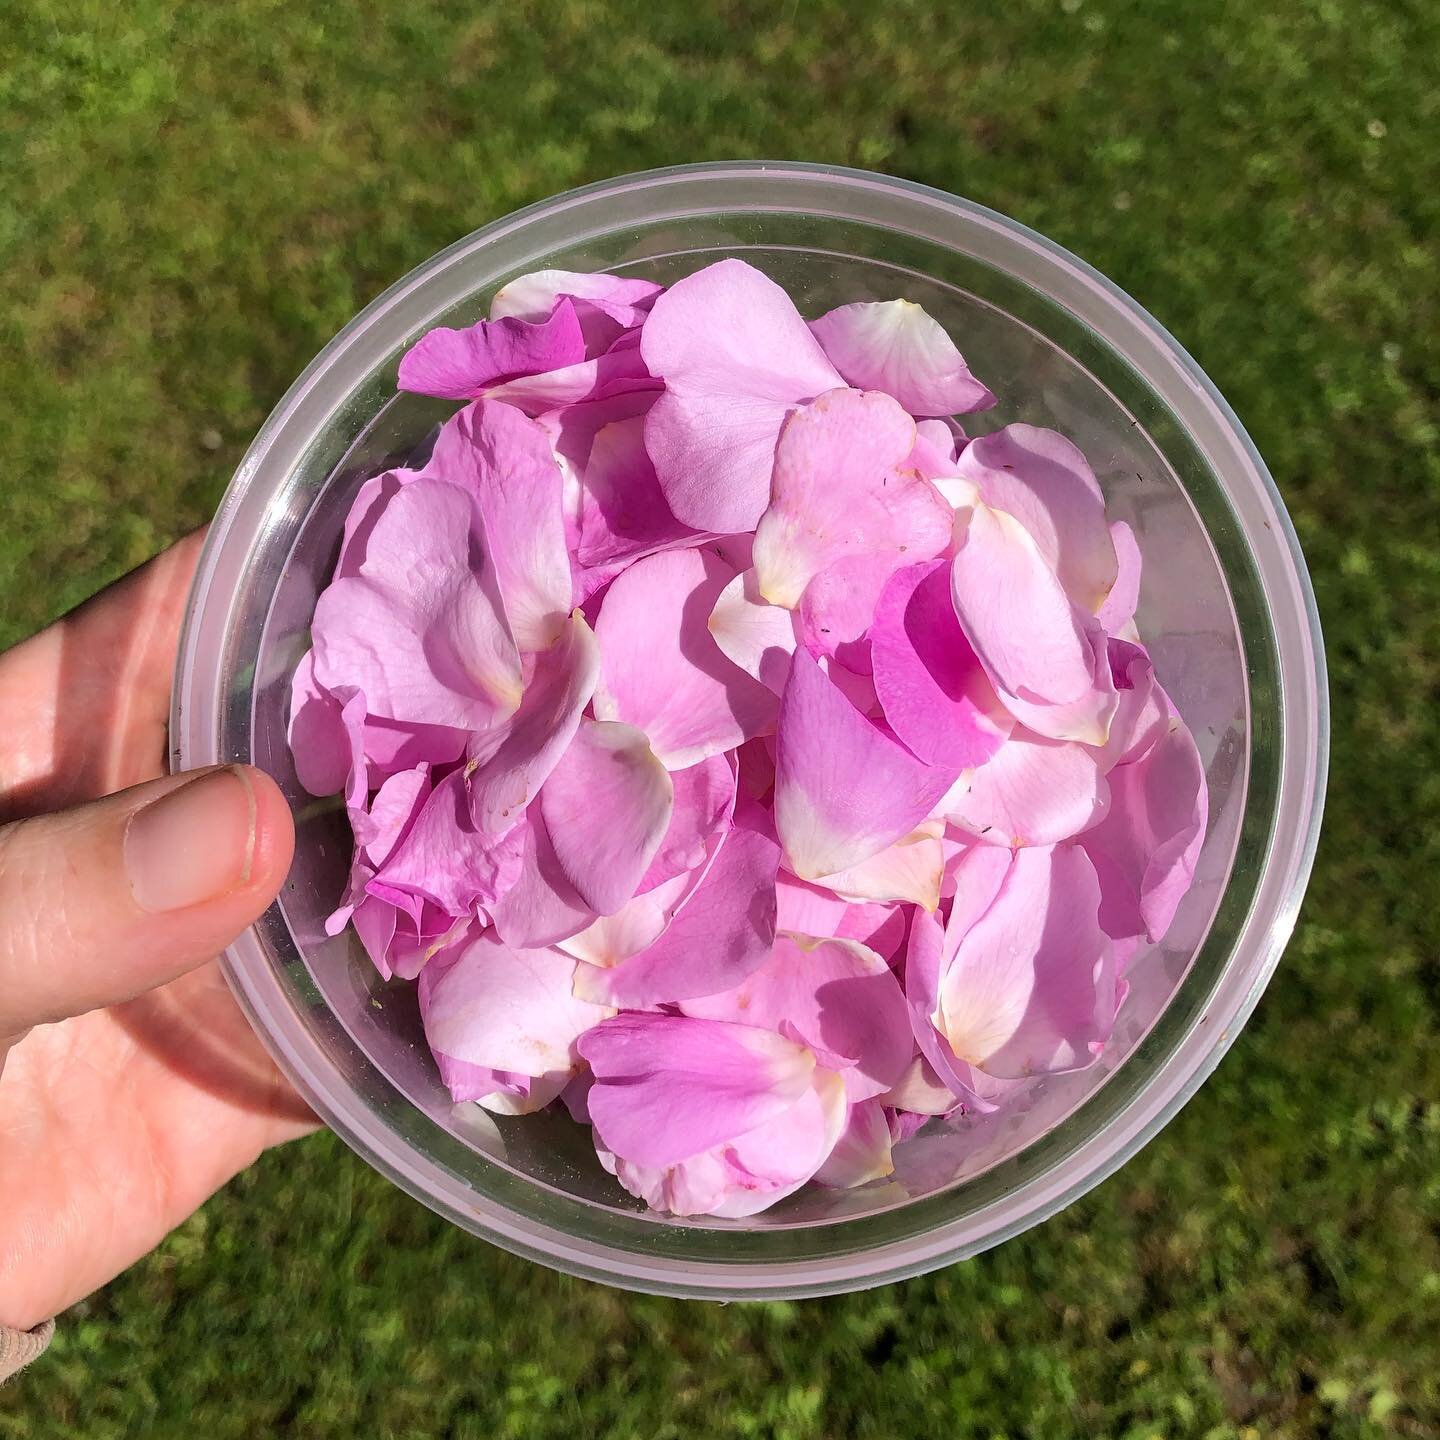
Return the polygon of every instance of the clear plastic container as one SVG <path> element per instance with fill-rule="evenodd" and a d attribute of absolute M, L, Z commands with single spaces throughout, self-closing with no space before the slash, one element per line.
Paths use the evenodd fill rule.
<path fill-rule="evenodd" d="M 250 760 L 274 774 L 292 801 L 299 833 L 294 866 L 280 900 L 226 955 L 227 972 L 241 1005 L 301 1094 L 371 1164 L 433 1209 L 497 1245 L 574 1274 L 657 1293 L 715 1298 L 800 1296 L 836 1292 L 901 1278 L 977 1253 L 1044 1219 L 1110 1174 L 1167 1122 L 1215 1065 L 1256 1003 L 1290 934 L 1315 851 L 1326 769 L 1327 706 L 1319 619 L 1293 530 L 1258 453 L 1213 385 L 1160 325 L 1099 274 L 1042 237 L 996 214 L 935 190 L 863 172 L 795 165 L 723 164 L 642 173 L 565 194 L 489 225 L 428 261 L 366 308 L 327 346 L 274 409 L 236 473 L 208 537 L 182 643 L 171 722 L 174 766 Z M 1139 620 L 1162 680 L 1195 731 L 1208 771 L 1212 817 L 1195 884 L 1164 943 L 1138 961 L 1114 1039 L 1093 1069 L 1036 1082 L 1022 1105 L 952 1127 L 937 1123 L 898 1149 L 894 1177 L 850 1192 L 811 1186 L 767 1213 L 744 1221 L 680 1221 L 647 1213 L 596 1164 L 587 1133 L 559 1114 L 505 1120 L 448 1099 L 422 1039 L 413 985 L 382 983 L 351 933 L 327 939 L 321 922 L 342 891 L 350 845 L 342 811 L 300 791 L 285 743 L 287 688 L 352 495 L 363 477 L 412 453 L 454 406 L 394 392 L 397 357 L 430 326 L 473 322 L 507 279 L 542 267 L 620 271 L 668 282 L 725 255 L 741 255 L 783 284 L 808 315 L 857 299 L 913 298 L 943 322 L 1002 403 L 977 419 L 982 430 L 1020 419 L 1058 427 L 1085 449 L 1115 514 L 1135 527 L 1146 561 Z"/>

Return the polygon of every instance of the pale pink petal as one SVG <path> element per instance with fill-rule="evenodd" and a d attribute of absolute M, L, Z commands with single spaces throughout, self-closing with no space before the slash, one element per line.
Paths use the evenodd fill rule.
<path fill-rule="evenodd" d="M 1142 570 L 1142 559 L 1137 540 L 1131 527 L 1123 521 L 1115 521 L 1108 528 L 1117 560 L 1117 574 L 1113 585 L 1097 612 L 1097 618 L 1104 629 L 1113 636 L 1133 620 L 1138 603 Z"/>
<path fill-rule="evenodd" d="M 520 660 L 494 588 L 477 577 L 487 568 L 475 501 L 464 488 L 441 480 L 417 479 L 398 490 L 374 525 L 359 573 L 337 580 L 320 595 L 313 620 L 314 678 L 327 690 L 346 684 L 363 690 L 369 715 L 406 722 L 482 730 L 503 722 L 518 706 L 521 688 Z"/>
<path fill-rule="evenodd" d="M 545 429 L 510 406 L 479 399 L 456 414 L 442 428 L 424 474 L 466 486 L 476 498 L 482 521 L 485 547 L 515 640 L 522 652 L 546 649 L 557 640 L 571 608 L 572 588 L 563 512 L 561 475 Z"/>
<path fill-rule="evenodd" d="M 578 731 L 543 785 L 539 798 L 540 809 L 562 871 L 582 901 L 600 915 L 614 914 L 634 895 L 668 829 L 673 807 L 673 786 L 669 775 L 653 754 L 643 732 L 617 722 L 582 720 Z"/>
<path fill-rule="evenodd" d="M 687 1014 L 779 1031 L 784 1024 L 791 1034 L 825 1057 L 838 1057 L 848 1097 L 856 1102 L 884 1092 L 896 1083 L 911 1058 L 913 1044 L 905 997 L 895 976 L 881 957 L 855 941 L 786 934 L 778 935 L 770 958 L 737 986 L 717 994 L 685 1001 L 681 1008 Z"/>
<path fill-rule="evenodd" d="M 798 610 L 801 637 L 813 655 L 831 657 L 855 674 L 869 675 L 872 671 L 870 629 L 879 599 L 897 568 L 897 558 L 893 553 L 845 556 L 812 577 L 805 589 Z"/>
<path fill-rule="evenodd" d="M 929 912 L 938 908 L 944 864 L 939 823 L 923 826 L 885 849 L 856 865 L 817 879 L 816 883 L 851 901 L 870 901 L 917 904 Z"/>
<path fill-rule="evenodd" d="M 1009 514 L 1029 532 L 1043 558 L 1075 605 L 1091 614 L 1098 610 L 1117 582 L 1117 555 L 1106 520 L 1103 495 L 1083 452 L 1056 431 L 1024 424 L 1014 424 L 971 441 L 960 457 L 954 473 L 975 483 L 985 504 Z"/>
<path fill-rule="evenodd" d="M 335 571 L 335 578 L 358 574 L 366 558 L 370 537 L 376 524 L 389 502 L 402 486 L 419 476 L 420 472 L 406 469 L 393 469 L 367 479 L 359 486 L 347 516 L 342 536 L 341 548 Z"/>
<path fill-rule="evenodd" d="M 602 400 L 632 392 L 659 392 L 659 382 L 646 368 L 638 348 L 619 343 L 598 357 L 539 374 L 520 377 L 497 385 L 485 391 L 489 398 L 509 404 L 532 416 L 560 407 L 582 402 Z"/>
<path fill-rule="evenodd" d="M 613 915 L 598 917 L 585 927 L 558 942 L 560 949 L 590 966 L 613 967 L 648 949 L 666 930 L 675 914 L 694 892 L 700 877 L 691 872 L 678 875 L 636 895 Z"/>
<path fill-rule="evenodd" d="M 952 600 L 960 625 L 1007 710 L 1034 731 L 1051 737 L 1103 745 L 1116 702 L 1102 630 L 1072 604 L 1027 530 L 1007 513 L 981 503 L 956 513 L 957 554 L 951 569 Z"/>
<path fill-rule="evenodd" d="M 683 1016 L 632 1013 L 616 1016 L 581 1035 L 578 1049 L 595 1074 L 587 1105 L 598 1142 L 617 1156 L 641 1165 L 673 1165 L 739 1136 L 787 1110 L 809 1090 L 816 1062 L 808 1049 L 767 1030 Z"/>
<path fill-rule="evenodd" d="M 1109 789 L 1097 751 L 1091 747 L 1039 737 L 1019 727 L 987 762 L 961 778 L 948 800 L 945 812 L 951 823 L 988 843 L 1012 848 L 1052 844 L 1078 834 L 1103 818 L 1109 807 Z"/>
<path fill-rule="evenodd" d="M 472 740 L 471 806 L 477 826 L 487 833 L 500 832 L 515 824 L 523 810 L 537 794 L 576 732 L 582 712 L 594 693 L 601 664 L 596 637 L 578 612 L 571 616 L 554 647 L 534 656 L 534 667 L 519 707 L 495 744 L 484 734 Z"/>
<path fill-rule="evenodd" d="M 1127 763 L 1139 758 L 1169 730 L 1171 710 L 1163 691 L 1156 681 L 1149 657 L 1143 646 L 1111 637 L 1108 643 L 1107 652 L 1117 694 L 1117 707 L 1106 743 L 1096 752 L 1102 767 L 1107 770 L 1116 764 Z"/>
<path fill-rule="evenodd" d="M 403 838 L 379 867 L 368 887 L 369 892 L 397 903 L 404 894 L 434 903 L 451 916 L 459 917 L 498 900 L 519 875 L 524 839 L 519 829 L 499 836 L 484 835 L 473 826 L 463 771 L 454 771 L 434 787 Z"/>
<path fill-rule="evenodd" d="M 562 298 L 545 318 L 532 321 L 516 318 L 482 321 L 461 330 L 435 326 L 411 347 L 399 362 L 398 389 L 448 399 L 470 399 L 483 393 L 487 388 L 516 377 L 551 371 L 585 360 L 585 342 L 573 304 Z"/>
<path fill-rule="evenodd" d="M 791 868 L 800 878 L 813 880 L 859 864 L 914 831 L 948 789 L 955 775 L 923 764 L 854 709 L 808 654 L 798 651 L 781 705 L 777 746 L 775 822 Z"/>
<path fill-rule="evenodd" d="M 537 1077 L 525 1077 L 520 1085 L 499 1088 L 488 1095 L 477 1097 L 477 1103 L 490 1113 L 506 1116 L 517 1116 L 535 1113 L 556 1099 L 574 1078 L 569 1070 L 556 1070 Z M 498 1075 L 510 1076 L 514 1072 L 494 1072 Z M 443 1078 L 445 1067 L 440 1065 Z"/>
<path fill-rule="evenodd" d="M 780 852 L 771 839 L 754 831 L 738 828 L 727 837 L 704 876 L 661 935 L 645 949 L 611 968 L 583 965 L 576 975 L 576 993 L 597 1002 L 634 1007 L 691 999 L 734 987 L 765 962 L 775 939 L 775 885 Z"/>
<path fill-rule="evenodd" d="M 829 359 L 849 384 L 859 389 L 882 391 L 894 397 L 904 409 L 916 416 L 945 416 L 993 406 L 996 397 L 972 375 L 945 329 L 918 304 L 904 299 L 884 302 L 863 302 L 840 306 L 810 324 Z"/>
<path fill-rule="evenodd" d="M 569 939 L 594 922 L 595 914 L 575 892 L 563 872 L 538 807 L 532 806 L 519 826 L 524 838 L 519 869 L 509 889 L 488 909 L 500 938 L 511 946 L 522 948 L 539 948 Z"/>
<path fill-rule="evenodd" d="M 508 317 L 534 321 L 549 315 L 561 297 L 584 300 L 597 307 L 627 328 L 640 324 L 663 287 L 652 281 L 597 272 L 578 272 L 556 269 L 547 269 L 520 276 L 501 287 L 491 302 L 490 317 L 492 321 Z"/>
<path fill-rule="evenodd" d="M 684 770 L 672 771 L 673 801 L 669 825 L 637 889 L 643 893 L 679 875 L 702 868 L 714 854 L 729 827 L 737 792 L 736 770 L 727 756 L 714 756 Z"/>
<path fill-rule="evenodd" d="M 697 529 L 731 532 L 751 531 L 769 502 L 776 442 L 789 409 L 843 383 L 782 288 L 752 267 L 733 257 L 716 263 L 676 283 L 655 301 L 642 332 L 641 353 L 650 372 L 665 382 L 665 390 L 646 420 L 646 444 L 675 517 Z"/>
<path fill-rule="evenodd" d="M 614 1013 L 573 997 L 570 982 L 576 962 L 555 950 L 519 950 L 508 947 L 488 930 L 448 961 L 429 964 L 420 974 L 420 1002 L 427 1040 L 433 1052 L 459 1062 L 529 1076 L 571 1071 L 576 1061 L 576 1041 Z"/>
<path fill-rule="evenodd" d="M 960 1109 L 964 1103 L 960 1092 L 942 1080 L 923 1055 L 917 1055 L 898 1085 L 881 1100 L 888 1107 L 894 1107 L 891 1112 L 893 1121 L 892 1136 L 895 1141 L 909 1138 L 928 1121 L 938 1116 L 946 1116 Z"/>
<path fill-rule="evenodd" d="M 1014 852 L 1003 884 L 990 907 L 964 932 L 939 984 L 940 1028 L 956 1057 L 1002 1079 L 1076 1068 L 1093 1059 L 1092 1045 L 1106 1040 L 1115 1015 L 1114 949 L 1097 922 L 1101 888 L 1086 852 L 1077 847 L 1033 848 Z"/>
<path fill-rule="evenodd" d="M 362 741 L 371 785 L 377 785 L 390 776 L 413 768 L 418 764 L 437 766 L 448 764 L 461 758 L 465 753 L 469 732 L 452 726 L 412 724 L 367 715 L 363 724 Z"/>
<path fill-rule="evenodd" d="M 1154 942 L 1163 937 L 1193 879 L 1208 820 L 1208 795 L 1203 764 L 1188 728 L 1175 716 L 1168 731 L 1134 762 L 1117 765 L 1109 774 L 1112 800 L 1109 816 L 1081 839 L 1100 876 L 1103 899 L 1100 919 L 1107 932 L 1117 937 L 1144 934 Z"/>
<path fill-rule="evenodd" d="M 905 557 L 928 558 L 942 552 L 950 538 L 951 510 L 931 485 L 916 472 L 899 469 L 914 444 L 914 422 L 892 399 L 880 393 L 839 390 L 826 393 L 794 414 L 786 423 L 776 448 L 771 502 L 757 526 L 752 557 L 762 596 L 772 603 L 795 608 L 813 577 L 845 556 L 864 554 L 888 556 L 898 565 Z"/>
<path fill-rule="evenodd" d="M 626 1191 L 644 1201 L 651 1211 L 683 1217 L 709 1215 L 728 1198 L 732 1188 L 730 1167 L 723 1161 L 719 1146 L 678 1164 L 661 1166 L 643 1166 L 620 1158 L 597 1146 L 597 1156 L 603 1166 L 613 1174 Z"/>
<path fill-rule="evenodd" d="M 884 1107 L 877 1098 L 849 1104 L 845 1127 L 831 1152 L 813 1177 L 817 1182 L 835 1188 L 848 1189 L 891 1175 L 894 1170 L 891 1131 Z"/>
<path fill-rule="evenodd" d="M 577 557 L 582 565 L 593 568 L 632 560 L 667 549 L 698 544 L 709 537 L 677 521 L 669 510 L 644 445 L 644 419 L 639 415 L 608 424 L 596 433 L 581 477 L 581 503 L 579 511 Z"/>
<path fill-rule="evenodd" d="M 915 445 L 905 464 L 931 480 L 954 476 L 957 457 L 956 435 L 947 421 L 938 419 L 917 420 Z"/>
<path fill-rule="evenodd" d="M 669 770 L 684 769 L 774 727 L 777 702 L 773 693 L 726 658 L 708 630 L 708 621 L 722 590 L 734 577 L 734 570 L 706 547 L 654 555 L 634 563 L 608 587 L 595 629 L 602 655 L 602 671 L 595 697 L 596 718 L 621 721 L 645 732 L 656 755 Z"/>
<path fill-rule="evenodd" d="M 747 569 L 730 581 L 719 594 L 708 621 L 709 631 L 722 653 L 732 662 L 778 695 L 783 691 L 797 640 L 795 618 L 790 610 L 770 604 L 761 597 L 754 569 Z"/>
<path fill-rule="evenodd" d="M 813 936 L 830 936 L 836 934 L 851 904 L 831 891 L 798 879 L 787 871 L 782 869 L 777 878 L 777 929 Z"/>
<path fill-rule="evenodd" d="M 944 1035 L 937 1028 L 940 987 L 948 959 L 945 933 L 936 917 L 918 912 L 912 916 L 904 970 L 904 986 L 911 1032 L 928 1069 L 917 1073 L 903 1074 L 885 1098 L 887 1104 L 928 1113 L 944 1113 L 965 1096 L 969 1068 L 954 1053 Z M 946 1088 L 949 1098 L 924 1094 L 932 1083 Z M 1001 881 L 1008 870 L 1008 861 L 1001 852 L 993 852 L 1000 857 Z"/>
<path fill-rule="evenodd" d="M 907 939 L 911 910 L 905 904 L 870 901 L 849 904 L 834 934 L 837 939 L 854 939 L 877 953 L 894 968 Z"/>
<path fill-rule="evenodd" d="M 1015 723 L 998 699 L 957 618 L 951 598 L 950 565 L 939 560 L 896 571 L 880 596 L 870 630 L 871 663 L 877 696 L 890 726 L 912 752 L 927 763 L 960 769 L 983 764 L 1000 746 Z"/>

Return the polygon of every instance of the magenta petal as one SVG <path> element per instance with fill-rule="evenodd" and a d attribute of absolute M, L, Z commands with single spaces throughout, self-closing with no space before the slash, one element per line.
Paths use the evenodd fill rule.
<path fill-rule="evenodd" d="M 858 713 L 807 653 L 797 652 L 781 705 L 777 745 L 774 819 L 791 868 L 800 878 L 813 880 L 859 864 L 915 830 L 947 790 L 955 774 L 925 765 Z"/>
<path fill-rule="evenodd" d="M 955 1055 L 978 1069 L 1005 1079 L 1076 1068 L 1091 1062 L 1094 1047 L 1108 1038 L 1115 1007 L 1114 948 L 1097 921 L 1101 889 L 1089 857 L 1078 847 L 1036 848 L 1015 851 L 1003 884 L 990 907 L 963 934 L 940 983 L 940 1027 Z"/>
<path fill-rule="evenodd" d="M 960 769 L 982 764 L 1001 747 L 1014 722 L 999 701 L 957 619 L 951 599 L 949 562 L 939 560 L 897 571 L 879 598 L 870 632 L 871 661 L 877 695 L 891 727 L 912 752 L 927 763 Z"/>
<path fill-rule="evenodd" d="M 761 597 L 753 568 L 747 569 L 730 581 L 720 593 L 708 621 L 710 634 L 726 658 L 778 695 L 783 691 L 796 643 L 796 627 L 793 613 L 783 607 L 772 605 Z"/>
<path fill-rule="evenodd" d="M 891 1131 L 884 1107 L 877 1098 L 849 1104 L 845 1126 L 833 1149 L 813 1178 L 819 1183 L 835 1188 L 846 1189 L 888 1176 L 894 1172 Z"/>
<path fill-rule="evenodd" d="M 575 364 L 585 359 L 585 342 L 573 304 L 562 298 L 546 318 L 537 322 L 514 318 L 478 322 L 462 331 L 438 326 L 422 336 L 401 359 L 397 383 L 401 390 L 449 399 L 471 399 L 497 383 Z"/>
<path fill-rule="evenodd" d="M 733 989 L 683 1003 L 684 1013 L 779 1031 L 783 1023 L 816 1052 L 844 1057 L 849 1066 L 841 1071 L 850 1101 L 862 1100 L 883 1093 L 896 1083 L 910 1060 L 913 1044 L 905 999 L 898 982 L 884 959 L 855 941 L 780 934 L 772 952 L 764 964 Z"/>
<path fill-rule="evenodd" d="M 991 844 L 1013 848 L 1052 844 L 1081 833 L 1102 818 L 1109 808 L 1109 792 L 1098 750 L 1072 742 L 1052 741 L 1018 727 L 986 763 L 972 772 L 947 800 L 946 817 L 954 824 Z"/>
<path fill-rule="evenodd" d="M 505 945 L 489 930 L 458 953 L 448 964 L 431 963 L 420 974 L 420 1004 L 428 1043 L 435 1053 L 466 1064 L 531 1076 L 572 1069 L 576 1059 L 575 1042 L 613 1012 L 574 998 L 570 984 L 576 961 L 553 950 L 516 950 Z"/>
<path fill-rule="evenodd" d="M 739 983 L 764 963 L 775 940 L 775 877 L 781 855 L 774 841 L 747 828 L 730 833 L 704 877 L 659 938 L 639 953 L 608 969 L 588 964 L 575 973 L 576 994 L 603 1004 L 637 1007 L 712 995 Z"/>
<path fill-rule="evenodd" d="M 480 734 L 472 739 L 471 754 L 476 767 L 471 782 L 471 807 L 477 826 L 487 834 L 507 830 L 537 794 L 576 732 L 582 712 L 594 693 L 601 663 L 596 638 L 578 611 L 568 620 L 556 645 L 534 657 L 534 669 L 517 711 L 497 738 Z"/>
<path fill-rule="evenodd" d="M 774 942 L 776 905 L 775 890 L 780 851 L 768 837 L 747 829 L 736 829 L 727 837 L 704 876 L 661 935 L 645 949 L 611 969 L 585 965 L 576 975 L 576 992 L 596 1002 L 635 1007 L 686 1000 L 734 987 L 765 962 Z"/>
<path fill-rule="evenodd" d="M 520 865 L 512 884 L 494 905 L 487 907 L 502 941 L 517 948 L 538 948 L 564 941 L 586 929 L 597 916 L 578 896 L 563 873 L 538 806 L 531 806 L 519 828 L 524 836 Z"/>
<path fill-rule="evenodd" d="M 1117 582 L 1117 556 L 1106 519 L 1103 496 L 1085 456 L 1072 442 L 1053 430 L 1022 424 L 1014 424 L 971 441 L 957 463 L 956 474 L 976 484 L 985 503 L 1014 517 L 1030 533 L 1046 563 L 1076 606 L 1091 613 L 1098 610 Z"/>
<path fill-rule="evenodd" d="M 1100 876 L 1103 898 L 1101 921 L 1107 932 L 1118 937 L 1143 933 L 1156 942 L 1166 933 L 1181 899 L 1192 885 L 1208 819 L 1208 796 L 1203 765 L 1189 729 L 1175 716 L 1167 733 L 1134 762 L 1117 765 L 1108 775 L 1112 799 L 1109 816 L 1082 838 Z"/>
<path fill-rule="evenodd" d="M 555 643 L 571 607 L 571 579 L 564 524 L 561 475 L 545 429 L 509 406 L 479 399 L 462 410 L 443 426 L 424 474 L 464 485 L 476 498 L 482 522 L 486 550 L 516 643 L 522 651 L 542 650 Z"/>
<path fill-rule="evenodd" d="M 715 852 L 729 825 L 737 793 L 736 772 L 727 756 L 714 756 L 686 769 L 670 772 L 674 797 L 669 824 L 637 890 L 644 892 L 687 872 L 694 871 L 705 865 Z"/>
<path fill-rule="evenodd" d="M 632 392 L 659 391 L 659 382 L 648 372 L 638 348 L 618 344 L 598 357 L 539 374 L 520 377 L 495 386 L 486 392 L 490 399 L 507 403 L 532 416 L 560 407 L 582 402 L 603 400 Z"/>
<path fill-rule="evenodd" d="M 355 576 L 337 580 L 320 595 L 312 625 L 315 679 L 325 688 L 351 684 L 365 693 L 368 714 L 409 722 L 482 730 L 505 719 L 514 710 L 520 695 L 520 660 L 494 592 L 475 577 L 484 566 L 476 508 L 463 488 L 438 480 L 416 479 L 394 495 L 372 531 L 366 559 Z"/>
<path fill-rule="evenodd" d="M 656 755 L 668 769 L 684 769 L 774 727 L 775 694 L 725 658 L 709 631 L 708 622 L 719 595 L 734 576 L 734 570 L 707 547 L 653 555 L 631 565 L 606 591 L 595 630 L 603 659 L 595 701 L 596 718 L 621 721 L 645 732 Z"/>
<path fill-rule="evenodd" d="M 769 602 L 795 608 L 813 576 L 847 556 L 865 554 L 888 556 L 898 565 L 902 557 L 929 558 L 943 551 L 950 538 L 952 512 L 934 488 L 916 472 L 899 469 L 914 444 L 915 422 L 888 395 L 842 390 L 830 391 L 794 414 L 786 423 L 776 446 L 771 502 L 756 528 L 753 561 L 761 593 Z"/>
<path fill-rule="evenodd" d="M 746 1133 L 790 1107 L 809 1089 L 816 1062 L 807 1048 L 764 1029 L 682 1016 L 622 1013 L 583 1034 L 578 1048 L 596 1076 L 587 1104 L 599 1142 L 619 1157 L 641 1165 L 673 1165 Z"/>
<path fill-rule="evenodd" d="M 783 289 L 739 259 L 725 259 L 681 280 L 656 300 L 642 331 L 641 352 L 650 372 L 665 382 L 665 391 L 647 418 L 645 439 L 664 493 L 676 518 L 697 529 L 728 533 L 752 530 L 769 501 L 776 442 L 788 410 L 842 383 Z"/>
<path fill-rule="evenodd" d="M 639 415 L 603 426 L 594 437 L 582 475 L 577 555 L 583 566 L 594 567 L 632 560 L 662 550 L 698 543 L 707 537 L 676 520 L 669 510 L 644 445 L 644 419 Z"/>
<path fill-rule="evenodd" d="M 1102 630 L 1072 604 L 1027 530 L 1009 514 L 978 503 L 956 514 L 958 552 L 951 568 L 952 599 L 959 623 L 1007 710 L 1032 730 L 1051 737 L 1103 745 L 1116 704 Z"/>
<path fill-rule="evenodd" d="M 524 835 L 517 830 L 500 836 L 484 836 L 473 827 L 463 773 L 455 770 L 434 788 L 405 835 L 376 873 L 369 892 L 394 899 L 403 894 L 431 901 L 456 918 L 471 912 L 476 905 L 489 906 L 505 893 L 520 871 Z"/>
<path fill-rule="evenodd" d="M 1117 573 L 1113 586 L 1097 611 L 1097 618 L 1104 629 L 1112 636 L 1132 621 L 1138 604 L 1142 570 L 1142 559 L 1137 540 L 1130 526 L 1122 521 L 1115 521 L 1108 527 L 1117 560 Z"/>
<path fill-rule="evenodd" d="M 652 753 L 643 732 L 614 722 L 584 720 L 540 791 L 539 806 L 563 872 L 583 902 L 602 916 L 616 912 L 634 895 L 667 830 L 674 805 L 671 778 Z"/>
<path fill-rule="evenodd" d="M 916 416 L 945 416 L 984 408 L 995 403 L 995 396 L 972 375 L 945 329 L 917 304 L 907 300 L 864 302 L 837 307 L 810 324 L 831 362 L 850 385 L 858 389 L 882 391 L 894 397 L 905 410 Z"/>

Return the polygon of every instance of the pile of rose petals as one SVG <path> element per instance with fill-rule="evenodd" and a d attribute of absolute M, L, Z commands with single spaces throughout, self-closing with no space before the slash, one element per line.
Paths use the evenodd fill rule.
<path fill-rule="evenodd" d="M 361 485 L 293 687 L 291 742 L 299 780 L 316 795 L 343 793 L 355 844 L 350 880 L 328 929 L 352 926 L 383 976 L 417 979 L 427 1039 L 453 1098 L 513 1116 L 559 1101 L 591 1126 L 600 1162 L 633 1194 L 674 1215 L 749 1216 L 812 1180 L 847 1188 L 891 1173 L 891 1148 L 931 1118 L 995 1110 L 1031 1077 L 1090 1065 L 1108 1041 L 1136 949 L 1163 935 L 1192 879 L 1206 824 L 1206 781 L 1194 741 L 1155 677 L 1133 622 L 1141 558 L 1129 527 L 1110 521 L 1083 453 L 1058 433 L 1018 423 L 969 440 L 952 417 L 995 404 L 938 323 L 910 301 L 847 304 L 807 324 L 784 291 L 746 263 L 728 258 L 673 284 L 552 270 L 519 278 L 496 295 L 489 321 L 425 334 L 400 363 L 401 389 L 466 402 L 441 430 L 424 468 L 391 470 Z"/>

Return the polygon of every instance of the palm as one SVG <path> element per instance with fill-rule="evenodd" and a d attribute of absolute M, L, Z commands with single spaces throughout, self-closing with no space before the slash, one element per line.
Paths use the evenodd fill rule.
<path fill-rule="evenodd" d="M 122 1005 L 33 1030 L 4 1059 L 0 1120 L 0 1261 L 9 1310 L 41 1319 L 105 1280 L 146 1251 L 216 1188 L 268 1147 L 315 1124 L 253 1036 L 214 963 Z M 0 740 L 0 821 L 62 808 L 163 774 L 170 681 L 181 615 L 200 541 L 193 537 L 40 636 L 0 658 L 0 710 L 7 718 Z"/>

